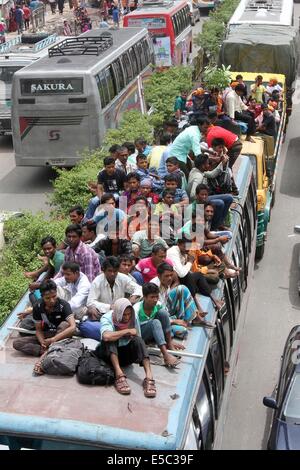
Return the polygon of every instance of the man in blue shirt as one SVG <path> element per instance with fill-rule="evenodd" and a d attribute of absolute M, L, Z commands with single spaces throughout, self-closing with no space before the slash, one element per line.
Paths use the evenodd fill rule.
<path fill-rule="evenodd" d="M 188 155 L 191 151 L 195 156 L 201 154 L 201 140 L 202 134 L 206 134 L 208 128 L 211 122 L 206 118 L 197 118 L 197 124 L 187 128 L 178 135 L 171 146 L 170 153 L 171 156 L 177 157 L 180 163 L 180 168 L 185 174 L 188 178 L 188 174 L 187 161 Z"/>
<path fill-rule="evenodd" d="M 119 10 L 117 6 L 114 6 L 113 9 L 112 14 L 114 25 L 115 26 L 119 27 Z"/>

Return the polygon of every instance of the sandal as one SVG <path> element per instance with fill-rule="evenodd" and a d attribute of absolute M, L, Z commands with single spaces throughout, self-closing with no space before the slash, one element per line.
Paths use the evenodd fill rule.
<path fill-rule="evenodd" d="M 121 375 L 115 379 L 115 383 L 114 384 L 116 389 L 120 394 L 125 395 L 129 395 L 131 392 L 131 390 L 127 382 L 126 377 L 125 375 Z"/>
<path fill-rule="evenodd" d="M 156 391 L 155 380 L 153 379 L 145 378 L 143 382 L 143 384 L 144 396 L 148 398 L 152 398 L 156 397 Z"/>
<path fill-rule="evenodd" d="M 177 366 L 178 366 L 180 362 L 180 358 L 177 358 L 173 363 L 167 362 L 165 360 L 165 366 L 168 368 L 177 368 Z"/>

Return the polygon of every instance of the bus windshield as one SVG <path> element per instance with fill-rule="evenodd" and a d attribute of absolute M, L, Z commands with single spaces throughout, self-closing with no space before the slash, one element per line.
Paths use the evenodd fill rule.
<path fill-rule="evenodd" d="M 14 73 L 22 68 L 22 66 L 0 66 L 0 100 L 4 100 L 11 99 L 11 89 L 12 81 Z"/>

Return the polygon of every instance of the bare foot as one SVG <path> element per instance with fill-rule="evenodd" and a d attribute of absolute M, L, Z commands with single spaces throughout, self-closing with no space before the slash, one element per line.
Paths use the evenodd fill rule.
<path fill-rule="evenodd" d="M 173 341 L 168 345 L 168 349 L 173 350 L 184 350 L 185 348 L 185 346 L 180 343 L 174 342 Z"/>
<path fill-rule="evenodd" d="M 175 357 L 170 354 L 166 353 L 164 356 L 164 360 L 166 367 L 172 368 L 176 368 L 180 361 L 180 359 Z"/>

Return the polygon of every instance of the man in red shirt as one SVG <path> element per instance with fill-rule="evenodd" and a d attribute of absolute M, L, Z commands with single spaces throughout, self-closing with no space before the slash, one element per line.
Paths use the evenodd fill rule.
<path fill-rule="evenodd" d="M 29 24 L 31 15 L 31 11 L 29 7 L 25 4 L 22 9 L 23 9 L 23 16 L 25 28 L 25 30 L 29 29 Z"/>
<path fill-rule="evenodd" d="M 232 168 L 236 160 L 240 154 L 242 149 L 242 143 L 237 135 L 221 127 L 216 126 L 209 127 L 205 136 L 206 141 L 209 147 L 212 147 L 212 141 L 216 138 L 220 138 L 224 140 L 225 145 L 228 150 L 229 162 L 229 167 Z"/>

